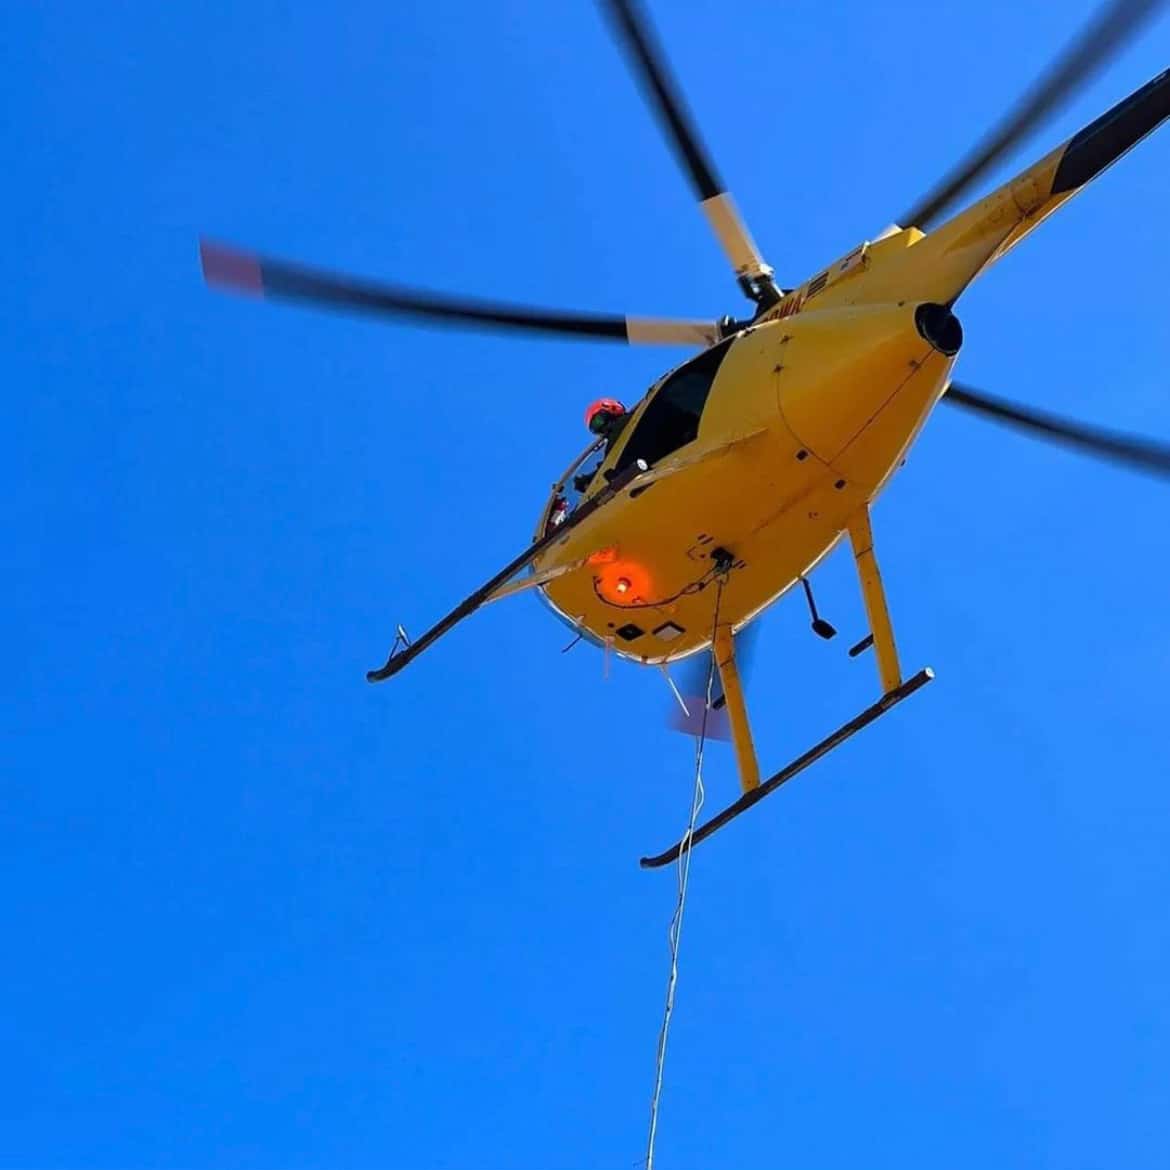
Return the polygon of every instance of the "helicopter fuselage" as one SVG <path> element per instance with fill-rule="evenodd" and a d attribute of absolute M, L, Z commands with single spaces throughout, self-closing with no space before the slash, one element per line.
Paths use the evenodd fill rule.
<path fill-rule="evenodd" d="M 800 580 L 840 539 L 850 518 L 882 489 L 945 388 L 953 359 L 930 344 L 915 323 L 917 305 L 897 303 L 831 308 L 763 322 L 728 340 L 700 413 L 697 437 L 675 455 L 654 464 L 668 473 L 643 491 L 607 506 L 591 522 L 570 533 L 533 567 L 538 573 L 578 564 L 543 587 L 549 603 L 582 633 L 646 664 L 670 661 L 702 649 L 711 640 L 713 554 L 725 549 L 735 560 L 721 599 L 721 619 L 738 629 Z M 639 444 L 653 446 L 655 438 L 642 424 L 657 394 L 670 392 L 670 375 L 641 404 L 595 476 L 640 457 Z"/>
<path fill-rule="evenodd" d="M 801 579 L 845 535 L 850 518 L 866 509 L 887 483 L 946 388 L 963 333 L 949 308 L 976 277 L 1079 189 L 1061 185 L 1061 147 L 927 236 L 915 228 L 895 229 L 852 252 L 785 296 L 751 325 L 662 378 L 640 402 L 585 493 L 598 492 L 609 474 L 640 458 L 651 466 L 649 486 L 612 500 L 532 562 L 546 601 L 583 636 L 640 662 L 657 664 L 685 657 L 711 644 L 713 552 L 724 549 L 735 561 L 722 592 L 720 622 L 739 630 Z M 686 441 L 672 451 L 652 422 L 672 393 L 680 409 L 694 412 L 694 430 L 669 423 L 665 430 Z M 541 515 L 538 535 L 554 523 L 561 484 Z M 708 384 L 686 376 L 706 361 Z"/>

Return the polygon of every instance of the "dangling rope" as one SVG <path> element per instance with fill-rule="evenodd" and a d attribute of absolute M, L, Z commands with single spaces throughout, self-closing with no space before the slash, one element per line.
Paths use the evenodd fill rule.
<path fill-rule="evenodd" d="M 708 718 L 712 701 L 716 662 L 714 642 L 719 620 L 720 606 L 725 577 L 717 578 L 717 591 L 715 600 L 711 659 L 707 680 L 705 702 L 696 749 L 695 777 L 689 821 L 677 863 L 678 889 L 676 905 L 668 933 L 671 962 L 663 1018 L 658 1039 L 655 1082 L 651 1103 L 649 1129 L 645 1162 L 646 1170 L 653 1170 L 658 1116 L 663 1080 L 668 1031 L 673 1010 L 678 974 L 679 948 L 689 875 L 691 844 L 705 795 L 702 777 L 702 769 Z"/>

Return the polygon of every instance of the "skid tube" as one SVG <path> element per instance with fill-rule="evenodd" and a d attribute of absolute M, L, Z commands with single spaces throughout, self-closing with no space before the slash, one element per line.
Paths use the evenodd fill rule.
<path fill-rule="evenodd" d="M 384 666 L 366 672 L 366 680 L 371 683 L 384 681 L 396 674 L 456 625 L 490 601 L 495 593 L 549 546 L 561 540 L 574 528 L 627 489 L 649 466 L 639 458 L 623 470 L 593 496 L 583 501 L 560 526 L 550 529 L 416 640 L 397 639 Z"/>
<path fill-rule="evenodd" d="M 881 716 L 932 680 L 935 676 L 930 668 L 924 668 L 906 682 L 884 695 L 876 702 L 759 786 L 749 791 L 695 830 L 690 842 L 690 849 L 694 847 L 812 764 Z M 686 842 L 686 838 L 657 856 L 641 858 L 639 863 L 642 869 L 658 868 L 674 861 L 679 857 Z"/>

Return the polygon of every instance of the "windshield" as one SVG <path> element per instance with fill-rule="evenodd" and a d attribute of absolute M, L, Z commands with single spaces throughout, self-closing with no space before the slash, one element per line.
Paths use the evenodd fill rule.
<path fill-rule="evenodd" d="M 638 459 L 643 459 L 651 466 L 697 438 L 702 415 L 720 365 L 730 347 L 732 339 L 728 339 L 685 363 L 669 374 L 652 394 L 615 464 L 614 471 L 619 473 Z"/>
<path fill-rule="evenodd" d="M 561 524 L 577 507 L 590 487 L 605 456 L 606 440 L 600 439 L 590 444 L 583 453 L 576 458 L 554 487 L 543 513 L 537 534 L 538 539 Z"/>

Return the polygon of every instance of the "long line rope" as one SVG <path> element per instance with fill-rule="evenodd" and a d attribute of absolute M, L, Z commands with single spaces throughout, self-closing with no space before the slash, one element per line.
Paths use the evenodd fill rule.
<path fill-rule="evenodd" d="M 645 1163 L 646 1170 L 653 1170 L 658 1118 L 663 1082 L 667 1041 L 676 992 L 681 931 L 689 878 L 691 844 L 705 796 L 702 771 L 708 717 L 712 701 L 716 662 L 714 645 L 725 578 L 718 577 L 714 609 L 712 651 L 707 681 L 705 701 L 699 735 L 697 739 L 694 785 L 689 820 L 677 864 L 678 886 L 677 899 L 668 934 L 670 954 L 670 968 L 663 1017 L 658 1039 L 654 1088 L 652 1096 Z"/>

